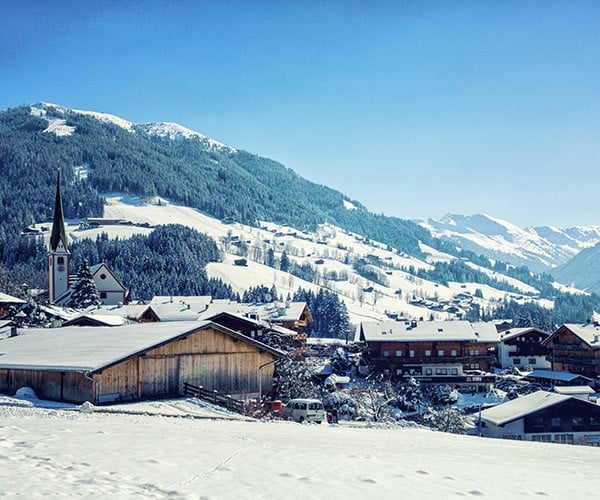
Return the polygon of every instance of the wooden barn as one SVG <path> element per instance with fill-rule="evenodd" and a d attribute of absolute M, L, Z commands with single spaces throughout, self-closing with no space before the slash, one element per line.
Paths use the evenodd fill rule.
<path fill-rule="evenodd" d="M 281 352 L 262 343 L 209 321 L 189 322 L 149 323 L 110 327 L 70 327 L 51 329 L 21 331 L 19 335 L 0 341 L 0 393 L 12 394 L 24 386 L 32 387 L 40 398 L 78 403 L 89 401 L 96 404 L 105 402 L 181 396 L 184 382 L 234 396 L 251 396 L 259 392 L 259 372 L 261 377 L 260 386 L 267 391 L 272 385 L 273 364 L 267 364 L 282 356 Z"/>

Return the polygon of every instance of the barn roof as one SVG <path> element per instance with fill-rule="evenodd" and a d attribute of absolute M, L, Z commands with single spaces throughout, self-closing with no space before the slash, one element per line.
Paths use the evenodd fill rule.
<path fill-rule="evenodd" d="M 96 372 L 179 338 L 203 329 L 212 328 L 237 339 L 253 345 L 261 350 L 279 357 L 285 355 L 280 351 L 209 321 L 195 322 L 145 323 L 111 327 L 69 327 L 50 329 L 34 329 L 20 330 L 18 336 L 0 340 L 0 369 L 11 369 L 76 372 Z"/>

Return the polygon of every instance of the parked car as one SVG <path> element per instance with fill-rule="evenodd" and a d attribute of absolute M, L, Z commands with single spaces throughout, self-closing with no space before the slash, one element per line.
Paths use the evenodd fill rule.
<path fill-rule="evenodd" d="M 297 422 L 315 422 L 319 424 L 325 420 L 326 416 L 323 404 L 320 400 L 314 399 L 293 399 L 288 402 L 286 406 L 291 412 L 292 419 Z"/>

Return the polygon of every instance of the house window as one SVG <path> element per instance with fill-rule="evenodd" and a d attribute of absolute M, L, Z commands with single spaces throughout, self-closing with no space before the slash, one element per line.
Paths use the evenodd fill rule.
<path fill-rule="evenodd" d="M 474 355 L 479 355 L 480 353 L 480 351 L 476 349 L 475 351 L 474 349 Z"/>
<path fill-rule="evenodd" d="M 425 352 L 425 356 L 427 357 L 431 356 L 431 350 L 426 350 Z"/>
<path fill-rule="evenodd" d="M 106 299 L 107 297 L 107 292 L 100 292 L 100 298 L 102 299 Z"/>
<path fill-rule="evenodd" d="M 514 358 L 513 360 L 513 364 L 516 365 L 520 365 L 521 363 L 521 362 L 520 358 Z"/>
<path fill-rule="evenodd" d="M 451 374 L 454 375 L 458 375 L 458 369 L 456 368 L 452 368 L 451 370 Z"/>
<path fill-rule="evenodd" d="M 401 369 L 397 369 L 396 371 L 396 375 L 400 375 L 402 374 L 402 370 Z"/>
<path fill-rule="evenodd" d="M 541 417 L 534 417 L 532 423 L 532 428 L 536 430 L 543 430 L 545 425 L 544 424 L 544 419 Z"/>
<path fill-rule="evenodd" d="M 396 353 L 396 357 L 400 357 L 402 356 L 402 352 L 401 350 L 397 350 Z"/>
<path fill-rule="evenodd" d="M 451 356 L 457 356 L 457 351 L 455 350 L 451 350 Z"/>
<path fill-rule="evenodd" d="M 410 350 L 409 353 L 409 357 L 413 358 L 415 355 L 415 354 L 414 350 Z"/>
<path fill-rule="evenodd" d="M 436 371 L 436 375 L 446 375 L 447 373 L 447 369 L 437 368 Z"/>
<path fill-rule="evenodd" d="M 438 350 L 438 356 L 444 356 L 444 350 Z"/>
<path fill-rule="evenodd" d="M 430 368 L 426 368 L 425 371 L 425 375 L 432 375 L 432 369 Z"/>
<path fill-rule="evenodd" d="M 389 369 L 384 369 L 384 375 L 389 375 L 390 372 Z"/>
<path fill-rule="evenodd" d="M 471 363 L 470 366 L 471 369 L 478 369 L 479 367 L 479 363 Z"/>
<path fill-rule="evenodd" d="M 554 429 L 560 429 L 561 427 L 561 418 L 559 417 L 555 417 L 551 418 L 551 428 Z"/>
<path fill-rule="evenodd" d="M 555 434 L 554 436 L 554 440 L 556 443 L 569 444 L 573 444 L 574 442 L 574 435 L 572 434 Z"/>
<path fill-rule="evenodd" d="M 600 417 L 596 417 L 592 416 L 591 418 L 590 416 L 590 426 L 595 429 L 596 429 L 600 428 Z"/>
<path fill-rule="evenodd" d="M 582 417 L 572 417 L 572 427 L 574 431 L 583 430 L 584 428 L 584 418 Z"/>
<path fill-rule="evenodd" d="M 529 357 L 528 362 L 531 365 L 535 365 L 536 363 L 536 359 L 534 358 L 530 358 Z"/>
<path fill-rule="evenodd" d="M 388 350 L 384 350 L 383 352 L 383 356 L 385 357 L 389 357 L 390 353 Z"/>
<path fill-rule="evenodd" d="M 552 435 L 550 434 L 543 434 L 539 435 L 533 435 L 532 437 L 532 441 L 543 442 L 551 442 Z"/>

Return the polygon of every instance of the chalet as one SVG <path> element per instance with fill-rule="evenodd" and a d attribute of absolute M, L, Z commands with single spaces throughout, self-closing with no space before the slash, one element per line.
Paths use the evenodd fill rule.
<path fill-rule="evenodd" d="M 4 317 L 10 310 L 12 308 L 18 308 L 27 303 L 26 301 L 0 292 L 0 318 Z"/>
<path fill-rule="evenodd" d="M 578 324 L 564 324 L 545 340 L 544 345 L 548 350 L 553 371 L 565 371 L 583 375 L 595 379 L 600 376 L 600 327 L 593 324 L 582 325 Z"/>
<path fill-rule="evenodd" d="M 548 348 L 542 343 L 548 338 L 550 334 L 542 330 L 535 328 L 511 328 L 500 333 L 500 341 L 498 347 L 498 355 L 500 367 L 504 369 L 515 367 L 522 369 L 528 367 L 535 369 L 551 369 L 551 364 L 548 358 Z"/>
<path fill-rule="evenodd" d="M 159 397 L 181 396 L 184 383 L 201 386 L 208 390 L 223 392 L 233 396 L 257 394 L 261 387 L 266 389 L 271 387 L 274 360 L 284 354 L 280 351 L 212 322 L 199 321 L 195 322 L 139 324 L 112 327 L 70 327 L 40 330 L 29 329 L 21 334 L 0 341 L 0 393 L 12 394 L 23 386 L 32 387 L 41 398 L 79 403 L 86 401 L 94 403 L 135 400 Z"/>
<path fill-rule="evenodd" d="M 487 390 L 493 381 L 493 377 L 480 374 L 484 371 L 489 371 L 496 362 L 496 347 L 498 336 L 493 324 L 479 323 L 473 324 L 466 321 L 414 321 L 401 321 L 364 322 L 359 325 L 358 340 L 366 344 L 368 362 L 376 371 L 393 378 L 413 376 L 423 383 L 447 383 L 471 390 Z"/>
<path fill-rule="evenodd" d="M 538 391 L 496 406 L 481 412 L 480 421 L 481 436 L 487 437 L 558 443 L 600 445 L 600 406 L 571 396 L 543 391 Z"/>

